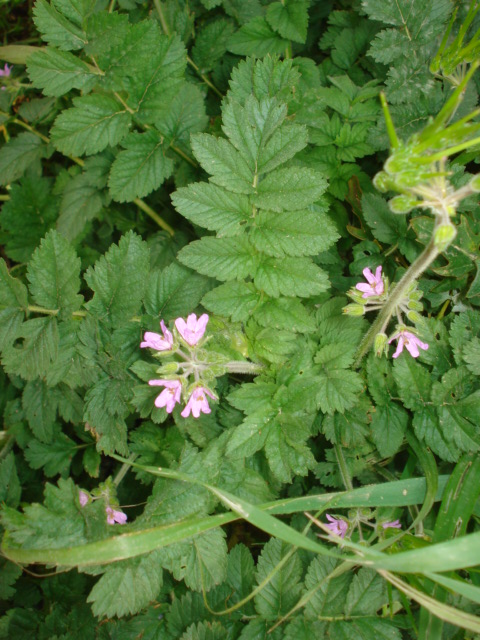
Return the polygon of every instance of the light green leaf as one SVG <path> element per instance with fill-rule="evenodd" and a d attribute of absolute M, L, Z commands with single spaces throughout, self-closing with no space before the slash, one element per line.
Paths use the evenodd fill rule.
<path fill-rule="evenodd" d="M 206 171 L 212 176 L 210 180 L 216 184 L 236 193 L 245 194 L 253 193 L 252 180 L 253 182 L 253 175 L 242 156 L 236 150 L 228 141 L 222 138 L 217 138 L 208 134 L 196 134 L 191 138 L 192 148 L 195 156 Z"/>
<path fill-rule="evenodd" d="M 388 602 L 386 581 L 375 571 L 367 568 L 361 568 L 354 577 L 351 583 L 345 602 L 345 612 L 347 616 L 364 615 L 362 616 L 375 615 L 380 608 Z"/>
<path fill-rule="evenodd" d="M 463 352 L 463 358 L 469 371 L 474 374 L 480 376 L 480 341 L 478 337 L 475 337 L 464 347 Z"/>
<path fill-rule="evenodd" d="M 254 18 L 242 27 L 229 39 L 228 46 L 229 51 L 238 55 L 245 56 L 253 56 L 261 58 L 270 54 L 276 54 L 283 53 L 288 45 L 288 41 L 283 39 L 276 33 L 272 29 L 264 17 L 258 17 Z"/>
<path fill-rule="evenodd" d="M 274 414 L 271 407 L 267 406 L 250 414 L 243 422 L 243 423 L 234 429 L 229 439 L 226 452 L 229 457 L 236 459 L 248 457 L 252 455 L 263 447 L 269 431 L 272 418 Z"/>
<path fill-rule="evenodd" d="M 305 43 L 307 35 L 308 21 L 308 14 L 309 0 L 284 0 L 284 2 L 275 2 L 269 5 L 267 11 L 266 18 L 271 27 L 281 35 L 285 39 L 301 43 Z"/>
<path fill-rule="evenodd" d="M 83 297 L 78 294 L 80 287 L 80 272 L 81 262 L 71 245 L 60 235 L 52 229 L 41 242 L 39 247 L 35 252 L 28 266 L 27 276 L 30 283 L 29 288 L 35 303 L 48 309 L 59 310 L 59 317 L 68 318 L 72 312 L 79 309 L 83 301 Z"/>
<path fill-rule="evenodd" d="M 329 286 L 327 274 L 307 258 L 288 258 L 279 259 L 271 258 L 261 259 L 254 281 L 257 288 L 264 291 L 267 295 L 277 298 L 281 296 L 292 296 L 307 297 L 319 294 L 327 290 Z"/>
<path fill-rule="evenodd" d="M 69 52 L 59 51 L 51 47 L 47 47 L 43 50 L 35 53 L 28 58 L 27 70 L 34 87 L 41 88 L 46 96 L 61 96 L 74 88 L 83 90 L 87 92 L 91 89 L 99 77 L 87 64 Z"/>
<path fill-rule="evenodd" d="M 315 324 L 313 319 L 300 300 L 293 298 L 280 297 L 267 299 L 259 305 L 255 312 L 255 318 L 258 323 L 264 327 L 269 327 L 278 330 L 283 329 L 300 333 L 305 333 L 315 331 Z"/>
<path fill-rule="evenodd" d="M 145 296 L 145 309 L 150 315 L 159 317 L 167 321 L 182 316 L 186 316 L 196 308 L 204 295 L 211 287 L 211 281 L 207 278 L 190 270 L 176 261 L 163 270 L 152 270 L 148 277 Z"/>
<path fill-rule="evenodd" d="M 38 377 L 45 377 L 51 362 L 57 357 L 58 341 L 58 334 L 57 321 L 55 317 L 43 317 L 26 321 L 15 331 L 15 339 L 24 341 L 19 344 L 5 349 L 3 363 L 6 371 L 11 374 L 16 374 L 27 380 L 33 380 Z"/>
<path fill-rule="evenodd" d="M 344 615 L 345 601 L 352 578 L 351 572 L 347 571 L 333 577 L 329 577 L 332 573 L 337 568 L 338 562 L 333 558 L 318 556 L 310 563 L 305 579 L 305 583 L 306 593 L 312 594 L 305 606 L 305 617 L 311 620 L 324 617 L 332 617 Z"/>
<path fill-rule="evenodd" d="M 147 195 L 152 191 L 159 188 L 164 181 L 173 173 L 173 161 L 166 156 L 162 136 L 154 130 L 150 130 L 143 133 L 133 132 L 122 142 L 122 146 L 125 150 L 118 154 L 112 166 L 108 182 L 111 195 L 113 199 L 119 202 L 129 202 Z"/>
<path fill-rule="evenodd" d="M 226 578 L 227 566 L 227 547 L 225 539 L 225 533 L 221 528 L 216 529 L 195 537 L 190 541 L 189 550 L 183 570 L 185 583 L 191 589 L 198 591 L 210 591 L 214 586 L 223 582 Z"/>
<path fill-rule="evenodd" d="M 84 230 L 88 222 L 96 218 L 100 213 L 103 207 L 105 195 L 98 186 L 86 172 L 76 176 L 69 181 L 64 190 L 60 210 L 60 214 L 57 221 L 57 229 L 59 233 L 69 241 L 75 240 Z"/>
<path fill-rule="evenodd" d="M 231 281 L 221 285 L 213 290 L 208 292 L 201 301 L 205 307 L 218 315 L 230 317 L 235 322 L 248 320 L 258 303 L 260 294 L 251 283 Z"/>
<path fill-rule="evenodd" d="M 339 237 L 334 225 L 323 212 L 305 210 L 307 211 L 288 211 L 278 214 L 267 211 L 262 211 L 255 217 L 255 224 L 250 233 L 250 239 L 258 250 L 275 257 L 314 255 L 328 249 Z"/>
<path fill-rule="evenodd" d="M 305 208 L 320 198 L 328 186 L 323 176 L 311 169 L 295 167 L 278 169 L 269 174 L 259 183 L 256 195 L 252 196 L 253 203 L 260 208 L 281 212 L 287 210 L 299 210 Z"/>
<path fill-rule="evenodd" d="M 184 145 L 188 150 L 190 147 L 190 138 L 191 134 L 196 133 L 205 129 L 208 123 L 208 117 L 205 110 L 204 96 L 199 88 L 193 84 L 185 82 L 181 87 L 171 102 L 165 110 L 155 118 L 154 125 L 168 141 Z"/>
<path fill-rule="evenodd" d="M 149 251 L 146 244 L 137 235 L 130 231 L 122 237 L 118 245 L 112 245 L 107 253 L 97 261 L 94 268 L 90 267 L 86 273 L 85 278 L 88 284 L 94 293 L 93 299 L 86 305 L 89 311 L 99 318 L 108 319 L 114 323 L 127 322 L 134 314 L 138 312 L 145 288 L 149 265 Z"/>
<path fill-rule="evenodd" d="M 46 444 L 34 439 L 30 441 L 25 452 L 25 457 L 29 464 L 34 469 L 39 469 L 43 468 L 44 474 L 48 477 L 52 477 L 58 474 L 64 474 L 68 471 L 77 447 L 74 441 L 62 433 L 57 433 L 54 441 L 50 443 Z"/>
<path fill-rule="evenodd" d="M 216 278 L 220 280 L 241 279 L 253 274 L 256 270 L 256 264 L 257 258 L 246 238 L 219 238 L 205 237 L 200 240 L 191 243 L 179 252 L 178 259 L 186 265 L 202 274 Z"/>
<path fill-rule="evenodd" d="M 75 50 L 82 49 L 86 42 L 86 36 L 81 29 L 70 21 L 47 2 L 44 0 L 37 0 L 33 10 L 34 22 L 45 41 L 54 46 L 64 51 Z"/>
<path fill-rule="evenodd" d="M 401 446 L 408 422 L 408 413 L 400 406 L 394 402 L 390 402 L 389 404 L 377 406 L 375 411 L 372 415 L 371 427 L 373 440 L 379 451 L 381 457 L 389 457 L 395 454 Z"/>
<path fill-rule="evenodd" d="M 100 152 L 108 146 L 115 146 L 127 135 L 131 121 L 131 116 L 121 104 L 109 96 L 98 94 L 74 98 L 73 102 L 75 106 L 62 112 L 57 118 L 51 130 L 52 141 L 58 150 L 67 155 L 90 155 Z"/>
<path fill-rule="evenodd" d="M 406 235 L 407 231 L 407 225 L 406 218 L 392 213 L 385 199 L 381 195 L 370 193 L 364 193 L 362 196 L 362 212 L 375 238 L 381 242 L 393 244 Z"/>
<path fill-rule="evenodd" d="M 229 21 L 221 18 L 209 23 L 198 31 L 192 51 L 192 57 L 195 64 L 199 67 L 201 72 L 204 73 L 211 71 L 225 53 L 227 48 L 227 42 L 232 35 L 235 29 L 231 21 Z"/>
<path fill-rule="evenodd" d="M 27 168 L 34 163 L 47 155 L 47 148 L 40 137 L 29 132 L 23 132 L 12 139 L 0 149 L 0 185 L 4 186 L 16 180 L 22 176 Z"/>
<path fill-rule="evenodd" d="M 184 188 L 178 189 L 172 196 L 172 201 L 177 210 L 186 218 L 194 223 L 212 231 L 217 231 L 220 236 L 234 236 L 239 234 L 243 225 L 251 215 L 251 210 L 247 196 L 240 194 L 232 194 L 224 189 L 208 183 L 195 183 Z"/>
<path fill-rule="evenodd" d="M 138 613 L 158 596 L 163 580 L 163 573 L 158 552 L 153 552 L 139 558 L 116 563 L 109 567 L 93 588 L 86 601 L 92 603 L 93 613 L 97 616 L 123 616 Z"/>
<path fill-rule="evenodd" d="M 347 370 L 335 369 L 317 375 L 319 385 L 317 399 L 321 409 L 325 413 L 331 414 L 336 411 L 342 413 L 347 409 L 353 406 L 357 399 L 357 395 L 363 390 L 363 382 L 359 375 L 355 372 Z"/>
<path fill-rule="evenodd" d="M 274 132 L 270 139 L 258 151 L 257 170 L 260 175 L 270 172 L 293 157 L 307 145 L 308 138 L 307 129 L 302 125 L 288 124 L 284 124 L 281 128 Z"/>

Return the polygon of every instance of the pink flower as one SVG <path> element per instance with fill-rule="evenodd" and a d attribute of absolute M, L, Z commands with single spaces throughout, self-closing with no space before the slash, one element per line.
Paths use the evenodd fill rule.
<path fill-rule="evenodd" d="M 390 344 L 393 340 L 398 339 L 397 351 L 392 356 L 393 358 L 397 358 L 403 350 L 404 345 L 413 358 L 417 358 L 419 355 L 419 347 L 423 350 L 428 350 L 429 346 L 428 344 L 423 342 L 414 334 L 405 330 L 401 330 L 394 335 L 388 342 Z"/>
<path fill-rule="evenodd" d="M 333 533 L 343 538 L 344 538 L 348 529 L 348 524 L 345 520 L 339 519 L 333 517 L 326 513 L 326 517 L 330 524 L 324 525 Z"/>
<path fill-rule="evenodd" d="M 107 518 L 107 524 L 113 525 L 116 523 L 121 524 L 125 524 L 127 520 L 127 515 L 120 511 L 107 506 L 106 508 Z"/>
<path fill-rule="evenodd" d="M 3 70 L 1 68 L 0 71 L 0 76 L 6 77 L 10 76 L 12 67 L 8 67 L 10 66 L 6 63 Z"/>
<path fill-rule="evenodd" d="M 190 314 L 188 317 L 186 323 L 183 318 L 177 318 L 175 321 L 175 325 L 178 331 L 185 341 L 191 346 L 195 346 L 203 336 L 209 319 L 209 315 L 204 314 L 197 319 L 196 314 Z"/>
<path fill-rule="evenodd" d="M 79 492 L 79 501 L 81 506 L 84 507 L 89 501 L 89 497 L 87 493 L 85 491 L 81 490 Z"/>
<path fill-rule="evenodd" d="M 155 386 L 164 386 L 165 388 L 155 400 L 155 406 L 159 408 L 166 407 L 167 413 L 172 413 L 176 403 L 179 403 L 181 398 L 181 392 L 182 386 L 179 380 L 160 380 L 150 380 L 148 385 Z"/>
<path fill-rule="evenodd" d="M 207 395 L 213 399 L 217 399 L 210 391 L 202 387 L 196 387 L 192 393 L 185 408 L 181 413 L 182 417 L 186 418 L 192 413 L 195 418 L 199 417 L 201 412 L 208 414 L 211 412 L 206 396 Z"/>
<path fill-rule="evenodd" d="M 164 351 L 171 350 L 173 345 L 173 337 L 172 333 L 168 330 L 162 319 L 160 325 L 163 333 L 163 337 L 159 334 L 152 332 L 146 332 L 144 335 L 144 341 L 140 345 L 141 348 L 151 348 L 160 351 Z"/>
<path fill-rule="evenodd" d="M 397 518 L 397 520 L 390 522 L 385 522 L 380 525 L 384 528 L 383 529 L 391 528 L 395 528 L 400 529 L 402 526 L 399 520 Z"/>
<path fill-rule="evenodd" d="M 378 266 L 374 275 L 370 269 L 366 267 L 363 271 L 363 274 L 368 283 L 359 283 L 356 285 L 356 289 L 363 292 L 362 298 L 368 298 L 373 296 L 377 296 L 383 294 L 384 290 L 384 285 L 383 280 L 381 274 L 382 270 L 382 266 Z"/>

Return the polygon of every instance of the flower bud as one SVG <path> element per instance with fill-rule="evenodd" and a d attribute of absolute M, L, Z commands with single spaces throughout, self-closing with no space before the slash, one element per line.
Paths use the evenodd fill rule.
<path fill-rule="evenodd" d="M 357 304 L 350 304 L 343 308 L 343 313 L 353 316 L 363 316 L 365 311 L 365 307 L 363 305 Z"/>
<path fill-rule="evenodd" d="M 412 310 L 419 311 L 423 311 L 423 304 L 420 302 L 416 300 L 411 298 L 408 303 L 408 308 Z"/>
<path fill-rule="evenodd" d="M 388 191 L 394 189 L 394 182 L 388 174 L 384 171 L 379 171 L 381 172 L 377 173 L 373 179 L 373 183 L 375 187 L 379 192 L 384 193 Z"/>
<path fill-rule="evenodd" d="M 411 310 L 407 312 L 407 317 L 412 323 L 417 324 L 421 324 L 424 320 L 424 319 L 418 312 L 414 310 Z"/>
<path fill-rule="evenodd" d="M 378 333 L 375 337 L 374 346 L 374 350 L 377 357 L 381 357 L 386 351 L 388 347 L 388 336 L 384 333 Z"/>
<path fill-rule="evenodd" d="M 438 250 L 442 252 L 446 250 L 451 243 L 455 237 L 457 232 L 454 226 L 450 224 L 442 224 L 437 227 L 434 232 L 434 244 Z"/>
<path fill-rule="evenodd" d="M 165 364 L 157 369 L 157 373 L 167 376 L 167 377 L 177 372 L 179 368 L 179 363 L 175 362 L 171 362 Z"/>
<path fill-rule="evenodd" d="M 480 192 L 480 175 L 477 175 L 472 178 L 469 183 L 469 187 L 475 192 Z"/>
<path fill-rule="evenodd" d="M 389 201 L 389 206 L 392 212 L 396 214 L 405 214 L 411 211 L 415 207 L 421 203 L 415 198 L 407 195 L 400 195 L 395 197 Z"/>

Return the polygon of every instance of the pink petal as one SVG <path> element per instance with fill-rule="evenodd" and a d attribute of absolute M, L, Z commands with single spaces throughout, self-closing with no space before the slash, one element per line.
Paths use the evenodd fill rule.
<path fill-rule="evenodd" d="M 381 280 L 382 266 L 378 266 L 376 270 L 375 277 L 375 278 L 378 284 Z"/>
<path fill-rule="evenodd" d="M 372 272 L 369 268 L 365 268 L 362 272 L 365 278 L 368 282 L 368 283 L 373 284 L 375 283 L 375 277 Z"/>
<path fill-rule="evenodd" d="M 396 352 L 394 353 L 392 357 L 395 358 L 396 358 L 402 353 L 404 345 L 404 340 L 403 336 L 400 336 L 398 339 L 398 343 Z"/>

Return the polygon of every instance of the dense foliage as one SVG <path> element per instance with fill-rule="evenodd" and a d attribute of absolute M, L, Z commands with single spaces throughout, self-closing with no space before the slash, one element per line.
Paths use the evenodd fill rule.
<path fill-rule="evenodd" d="M 0 453 L 0 489 L 2 533 L 0 638 L 154 640 L 467 639 L 480 638 L 480 500 L 480 251 L 478 61 L 480 50 L 480 6 L 476 1 L 416 0 L 38 0 L 32 5 L 15 1 L 0 19 L 7 40 L 0 50 L 0 201 L 0 322 L 2 439 Z"/>

